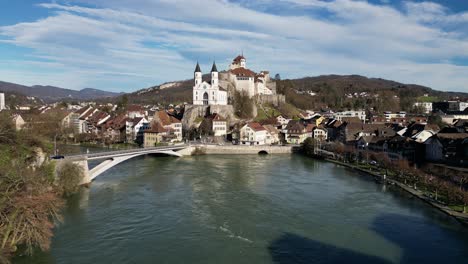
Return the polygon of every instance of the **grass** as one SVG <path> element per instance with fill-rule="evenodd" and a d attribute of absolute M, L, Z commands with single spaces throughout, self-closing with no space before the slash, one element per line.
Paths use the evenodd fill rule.
<path fill-rule="evenodd" d="M 281 114 L 277 109 L 271 106 L 267 105 L 263 105 L 263 109 L 260 105 L 257 105 L 257 115 L 254 119 L 254 121 L 260 121 L 265 120 L 272 117 L 275 117 Z"/>
<path fill-rule="evenodd" d="M 439 100 L 438 97 L 434 96 L 430 96 L 424 97 L 426 96 L 421 96 L 417 98 L 417 101 L 420 102 L 434 102 Z"/>
<path fill-rule="evenodd" d="M 463 212 L 464 207 L 462 206 L 464 205 L 451 205 L 448 207 L 455 211 L 462 212 Z"/>

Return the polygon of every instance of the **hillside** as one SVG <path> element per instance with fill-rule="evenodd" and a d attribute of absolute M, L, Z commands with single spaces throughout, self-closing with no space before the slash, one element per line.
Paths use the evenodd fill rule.
<path fill-rule="evenodd" d="M 313 109 L 330 107 L 334 109 L 361 108 L 371 109 L 372 108 L 378 111 L 393 111 L 402 110 L 411 111 L 413 103 L 421 99 L 425 95 L 432 100 L 444 100 L 458 98 L 468 98 L 468 93 L 438 91 L 428 87 L 412 84 L 405 84 L 389 80 L 378 78 L 369 78 L 357 75 L 323 75 L 325 76 L 309 77 L 291 80 L 283 80 L 278 83 L 278 91 L 285 94 L 288 102 L 302 109 Z"/>
<path fill-rule="evenodd" d="M 120 95 L 120 93 L 109 92 L 96 89 L 88 88 L 83 89 L 79 91 L 57 87 L 51 86 L 42 86 L 38 85 L 32 86 L 27 86 L 6 82 L 0 81 L 0 91 L 9 92 L 14 92 L 29 96 L 36 97 L 45 101 L 46 102 L 53 102 L 63 100 L 89 100 L 98 98 L 113 97 Z"/>
<path fill-rule="evenodd" d="M 414 102 L 422 98 L 428 100 L 444 100 L 457 97 L 462 98 L 468 98 L 468 93 L 437 91 L 425 86 L 410 84 L 405 84 L 389 80 L 378 78 L 369 78 L 357 75 L 326 75 L 322 76 L 277 81 L 277 88 L 279 93 L 285 94 L 288 102 L 301 109 L 317 109 L 329 107 L 335 109 L 358 108 L 373 108 L 379 111 L 390 111 L 405 110 L 410 111 Z M 128 100 L 133 103 L 162 104 L 192 102 L 192 94 L 193 80 L 189 80 L 179 81 L 169 83 L 140 90 L 133 93 L 127 94 Z M 210 76 L 202 76 L 206 79 Z M 426 93 L 429 96 L 423 98 Z"/>
<path fill-rule="evenodd" d="M 180 103 L 187 102 L 192 103 L 192 96 L 193 80 L 184 80 L 182 81 L 178 81 L 166 83 L 160 85 L 142 89 L 132 93 L 126 94 L 128 101 L 132 103 L 153 104 L 162 103 L 160 104 Z"/>

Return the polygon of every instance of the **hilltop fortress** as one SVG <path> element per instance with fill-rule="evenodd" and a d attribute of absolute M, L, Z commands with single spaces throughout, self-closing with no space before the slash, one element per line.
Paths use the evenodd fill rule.
<path fill-rule="evenodd" d="M 284 101 L 284 96 L 276 96 L 276 82 L 270 79 L 270 75 L 268 71 L 263 71 L 256 73 L 246 67 L 246 58 L 242 55 L 238 55 L 232 62 L 226 71 L 218 72 L 216 64 L 213 63 L 210 75 L 210 80 L 203 80 L 201 70 L 198 61 L 194 72 L 193 105 L 229 105 L 235 92 L 239 92 L 250 97 L 255 97 L 257 101 L 277 104 Z"/>

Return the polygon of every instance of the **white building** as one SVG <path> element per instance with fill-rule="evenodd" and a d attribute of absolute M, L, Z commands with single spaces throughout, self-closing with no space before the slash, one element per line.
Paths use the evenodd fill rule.
<path fill-rule="evenodd" d="M 246 63 L 246 58 L 242 55 L 238 55 L 233 61 L 230 65 L 228 70 L 224 79 L 225 79 L 233 85 L 237 91 L 247 94 L 250 98 L 256 95 L 263 95 L 261 94 L 270 95 L 275 94 L 271 86 L 273 86 L 273 82 L 270 82 L 270 77 L 268 71 L 262 71 L 258 74 L 247 68 Z"/>
<path fill-rule="evenodd" d="M 227 121 L 223 117 L 218 114 L 215 114 L 212 121 L 212 131 L 214 132 L 214 136 L 225 136 L 227 133 Z"/>
<path fill-rule="evenodd" d="M 328 133 L 327 129 L 320 127 L 315 127 L 313 130 L 313 138 L 322 141 L 326 141 L 327 139 Z"/>
<path fill-rule="evenodd" d="M 433 108 L 432 107 L 432 102 L 416 102 L 415 104 L 414 102 L 414 107 L 422 107 L 420 108 L 424 109 L 424 113 L 431 113 Z"/>
<path fill-rule="evenodd" d="M 4 110 L 6 109 L 5 104 L 5 95 L 4 93 L 0 93 L 0 111 Z"/>
<path fill-rule="evenodd" d="M 194 74 L 194 78 L 195 84 L 193 88 L 193 105 L 227 105 L 227 91 L 219 86 L 218 71 L 215 63 L 214 62 L 211 71 L 211 78 L 210 82 L 202 80 L 202 73 L 198 61 L 196 67 Z"/>
<path fill-rule="evenodd" d="M 246 145 L 265 145 L 267 138 L 267 130 L 260 124 L 255 122 L 251 122 L 243 126 L 240 130 L 240 140 L 241 144 Z"/>
<path fill-rule="evenodd" d="M 345 111 L 337 112 L 333 114 L 333 118 L 339 120 L 337 121 L 342 121 L 342 118 L 347 117 L 358 117 L 360 120 L 365 121 L 366 119 L 366 114 L 364 110 L 358 110 L 356 111 L 352 110 L 348 110 L 350 111 Z"/>
<path fill-rule="evenodd" d="M 178 119 L 174 117 L 169 115 L 166 111 L 162 110 L 161 110 L 157 112 L 156 112 L 152 122 L 155 122 L 161 124 L 164 129 L 166 129 L 166 136 L 170 142 L 180 141 L 182 141 L 182 122 Z"/>
<path fill-rule="evenodd" d="M 464 111 L 467 107 L 468 109 L 468 102 L 459 102 L 459 110 L 462 111 Z"/>
<path fill-rule="evenodd" d="M 279 117 L 276 117 L 277 123 L 281 125 L 281 129 L 285 129 L 291 119 L 286 118 L 281 115 L 277 116 Z"/>

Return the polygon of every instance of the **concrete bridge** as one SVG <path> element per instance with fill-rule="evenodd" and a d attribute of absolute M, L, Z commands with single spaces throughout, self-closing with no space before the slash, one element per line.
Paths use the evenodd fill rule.
<path fill-rule="evenodd" d="M 82 167 L 84 174 L 81 184 L 88 184 L 101 174 L 120 163 L 133 158 L 136 157 L 149 154 L 163 154 L 178 157 L 184 156 L 180 152 L 189 146 L 181 144 L 179 145 L 159 147 L 143 148 L 127 150 L 103 152 L 99 153 L 75 155 L 67 156 L 57 164 L 57 168 L 60 169 L 60 163 L 70 161 Z M 91 169 L 89 169 L 88 162 L 93 160 L 103 160 L 98 165 Z"/>
<path fill-rule="evenodd" d="M 181 144 L 177 145 L 160 147 L 142 148 L 128 150 L 112 151 L 97 153 L 65 156 L 65 159 L 58 161 L 57 166 L 57 170 L 60 170 L 60 167 L 63 162 L 70 161 L 82 167 L 84 174 L 81 184 L 87 184 L 91 182 L 97 177 L 109 169 L 127 160 L 140 156 L 150 154 L 163 154 L 178 157 L 194 155 L 192 153 L 205 154 L 232 154 L 289 154 L 295 151 L 298 146 L 278 146 L 260 145 L 252 146 L 230 145 L 200 144 Z M 89 170 L 88 161 L 103 160 L 99 164 L 91 169 Z"/>

